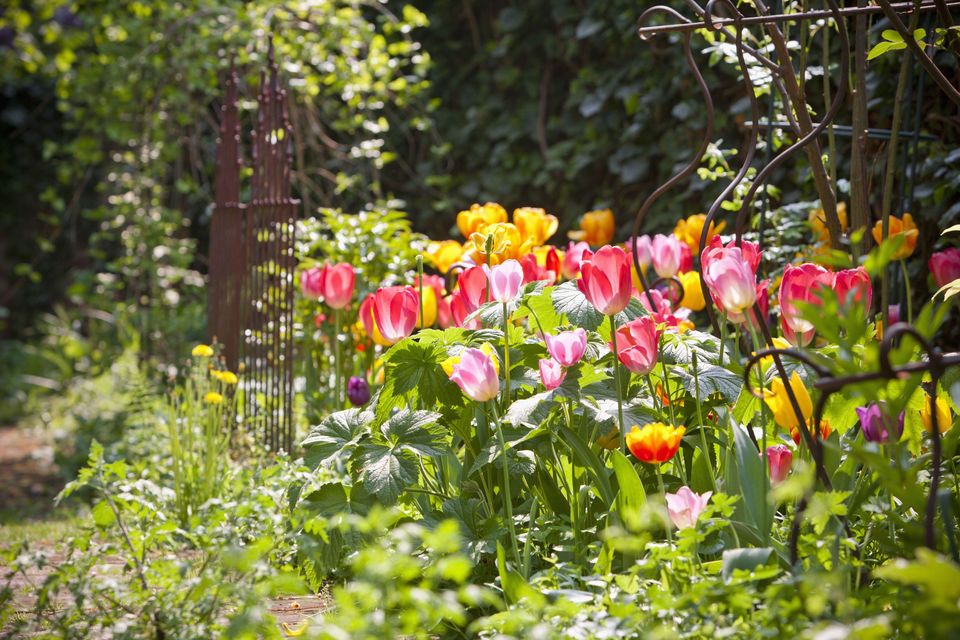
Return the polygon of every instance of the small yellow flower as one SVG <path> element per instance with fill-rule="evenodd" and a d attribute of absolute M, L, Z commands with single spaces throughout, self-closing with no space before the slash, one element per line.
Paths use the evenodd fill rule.
<path fill-rule="evenodd" d="M 920 416 L 925 429 L 931 433 L 933 426 L 933 415 L 935 410 L 938 430 L 942 433 L 948 431 L 952 426 L 952 418 L 950 406 L 948 402 L 942 398 L 937 397 L 935 403 L 932 403 L 928 395 L 923 407 L 920 411 Z M 932 410 L 931 403 L 936 408 Z"/>
<path fill-rule="evenodd" d="M 238 382 L 238 377 L 233 373 L 229 371 L 223 370 L 225 371 L 218 371 L 214 372 L 214 376 L 221 382 L 227 385 L 236 385 Z"/>
<path fill-rule="evenodd" d="M 700 277 L 698 272 L 692 270 L 676 275 L 683 287 L 684 293 L 679 305 L 694 311 L 699 311 L 705 309 L 705 302 L 702 290 Z"/>
<path fill-rule="evenodd" d="M 585 240 L 590 246 L 597 247 L 607 244 L 612 240 L 615 230 L 615 221 L 613 213 L 610 209 L 588 211 L 584 214 L 580 222 L 581 230 L 568 232 L 569 237 L 574 240 Z"/>
<path fill-rule="evenodd" d="M 822 243 L 830 243 L 830 238 L 829 231 L 826 226 L 826 215 L 823 209 L 811 210 L 808 215 L 808 222 L 812 230 L 816 240 Z M 846 207 L 846 203 L 841 202 L 837 204 L 837 213 L 841 227 L 841 232 L 846 233 L 848 226 L 848 220 Z"/>
<path fill-rule="evenodd" d="M 222 403 L 223 399 L 223 395 L 213 391 L 211 391 L 206 393 L 203 397 L 204 402 L 208 404 L 214 405 L 218 405 Z"/>
<path fill-rule="evenodd" d="M 522 238 L 526 240 L 532 240 L 532 246 L 542 246 L 557 230 L 559 222 L 555 216 L 548 214 L 541 208 L 524 207 L 513 210 L 513 223 L 518 229 Z"/>
<path fill-rule="evenodd" d="M 775 423 L 782 428 L 792 432 L 799 430 L 799 422 L 790 401 L 782 378 L 776 376 L 771 383 L 771 389 L 763 391 L 765 402 L 773 414 Z M 804 424 L 809 422 L 813 409 L 811 398 L 798 373 L 794 371 L 790 380 L 790 384 L 802 413 Z"/>
<path fill-rule="evenodd" d="M 467 210 L 459 212 L 457 216 L 457 224 L 459 229 L 465 238 L 469 238 L 473 234 L 485 226 L 497 223 L 505 223 L 507 220 L 507 213 L 505 209 L 497 203 L 487 203 L 483 205 L 474 204 Z"/>
<path fill-rule="evenodd" d="M 428 245 L 424 255 L 434 267 L 442 273 L 447 273 L 452 265 L 459 261 L 464 252 L 464 248 L 460 243 L 455 240 L 445 240 L 440 242 L 430 242 Z"/>
<path fill-rule="evenodd" d="M 699 244 L 706 220 L 706 215 L 702 213 L 687 217 L 678 221 L 673 232 L 675 236 L 688 245 L 693 255 L 698 255 L 699 249 Z M 707 232 L 706 245 L 708 245 L 713 237 L 722 232 L 726 225 L 725 221 L 721 221 L 717 226 L 712 220 Z"/>
<path fill-rule="evenodd" d="M 484 353 L 490 357 L 497 375 L 500 373 L 500 365 L 498 357 L 495 350 L 490 343 L 484 342 L 479 348 Z M 461 358 L 458 354 L 447 358 L 441 362 L 441 367 L 448 378 L 452 375 L 454 366 L 459 363 Z"/>
<path fill-rule="evenodd" d="M 902 260 L 912 255 L 916 247 L 919 232 L 910 213 L 904 213 L 902 219 L 891 215 L 889 219 L 889 237 L 894 237 L 902 235 L 903 241 L 893 258 L 897 260 Z M 879 244 L 882 242 L 882 221 L 878 220 L 875 224 L 872 230 L 872 234 L 875 241 Z"/>
<path fill-rule="evenodd" d="M 191 354 L 195 357 L 214 357 L 214 350 L 210 346 L 203 344 L 199 344 L 193 348 Z"/>

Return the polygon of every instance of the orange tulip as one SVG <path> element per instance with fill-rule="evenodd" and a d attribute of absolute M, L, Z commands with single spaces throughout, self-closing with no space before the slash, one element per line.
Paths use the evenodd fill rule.
<path fill-rule="evenodd" d="M 677 452 L 685 432 L 685 426 L 674 427 L 658 422 L 645 425 L 642 429 L 635 424 L 625 438 L 627 446 L 636 458 L 643 462 L 659 464 L 670 460 Z"/>
<path fill-rule="evenodd" d="M 912 215 L 908 213 L 904 213 L 902 219 L 891 215 L 889 219 L 889 237 L 902 236 L 904 240 L 893 257 L 897 260 L 902 260 L 912 255 L 916 247 L 919 232 L 913 220 Z M 875 241 L 879 244 L 883 241 L 882 232 L 882 221 L 877 221 L 872 230 L 872 234 Z"/>

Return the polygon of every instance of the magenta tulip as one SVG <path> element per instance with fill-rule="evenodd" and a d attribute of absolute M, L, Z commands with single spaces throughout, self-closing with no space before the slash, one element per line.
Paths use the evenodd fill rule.
<path fill-rule="evenodd" d="M 716 306 L 727 315 L 735 318 L 742 317 L 746 310 L 753 306 L 757 296 L 756 272 L 751 263 L 751 258 L 745 255 L 743 250 L 735 246 L 724 247 L 718 242 L 704 250 L 701 261 L 702 275 Z"/>
<path fill-rule="evenodd" d="M 562 275 L 568 279 L 575 279 L 580 276 L 581 264 L 584 259 L 592 256 L 592 251 L 589 244 L 585 241 L 581 241 L 576 243 L 570 242 L 564 256 L 561 266 Z"/>
<path fill-rule="evenodd" d="M 376 326 L 387 343 L 393 344 L 410 335 L 416 325 L 419 313 L 419 307 L 418 296 L 413 287 L 409 286 L 380 287 L 374 294 L 373 303 L 373 313 Z"/>
<path fill-rule="evenodd" d="M 658 334 L 655 320 L 649 316 L 642 316 L 618 328 L 616 332 L 617 354 L 618 359 L 626 368 L 635 373 L 645 375 L 652 371 L 657 361 L 658 351 Z"/>
<path fill-rule="evenodd" d="M 323 284 L 324 276 L 327 267 L 315 267 L 301 271 L 300 278 L 301 289 L 304 296 L 309 299 L 318 300 L 322 301 L 324 293 Z"/>
<path fill-rule="evenodd" d="M 960 278 L 960 247 L 947 249 L 933 254 L 928 262 L 928 267 L 933 276 L 936 286 L 940 288 Z"/>
<path fill-rule="evenodd" d="M 586 331 L 582 328 L 578 328 L 572 331 L 561 332 L 555 336 L 548 333 L 543 335 L 549 355 L 563 367 L 569 367 L 579 362 L 585 351 L 587 343 Z"/>
<path fill-rule="evenodd" d="M 669 516 L 674 525 L 679 529 L 693 528 L 707 505 L 712 495 L 711 490 L 701 494 L 696 494 L 688 486 L 683 486 L 675 493 L 666 493 L 665 497 Z"/>
<path fill-rule="evenodd" d="M 785 444 L 771 445 L 767 449 L 767 454 L 768 468 L 772 484 L 777 484 L 785 480 L 789 473 L 793 457 L 792 451 Z"/>
<path fill-rule="evenodd" d="M 497 396 L 499 389 L 499 380 L 497 370 L 491 357 L 479 349 L 469 348 L 462 351 L 458 362 L 454 365 L 449 378 L 459 386 L 465 395 L 478 402 L 484 402 Z"/>
<path fill-rule="evenodd" d="M 483 265 L 483 270 L 487 277 L 491 296 L 493 300 L 503 303 L 513 300 L 518 294 L 523 283 L 524 275 L 523 268 L 517 260 L 510 259 L 493 267 Z"/>
<path fill-rule="evenodd" d="M 558 362 L 552 358 L 539 359 L 539 371 L 541 380 L 544 386 L 548 390 L 552 390 L 558 387 L 564 381 L 566 374 L 566 369 Z"/>
<path fill-rule="evenodd" d="M 666 235 L 658 234 L 653 238 L 651 256 L 654 269 L 661 278 L 669 278 L 674 276 L 679 272 L 683 256 L 683 243 L 674 235 Z"/>
<path fill-rule="evenodd" d="M 779 299 L 781 310 L 781 314 L 786 324 L 794 333 L 801 334 L 809 332 L 814 329 L 814 325 L 808 320 L 802 317 L 800 311 L 796 305 L 801 302 L 809 304 L 819 305 L 821 301 L 818 291 L 821 287 L 833 288 L 836 274 L 820 266 L 812 263 L 805 263 L 798 266 L 787 266 L 782 279 L 779 291 Z"/>
<path fill-rule="evenodd" d="M 886 443 L 892 438 L 897 441 L 903 434 L 905 414 L 902 410 L 896 419 L 887 414 L 887 409 L 885 403 L 872 403 L 864 407 L 855 408 L 861 427 L 861 431 L 867 441 L 879 443 Z"/>
<path fill-rule="evenodd" d="M 581 265 L 581 277 L 577 282 L 579 288 L 596 310 L 605 315 L 612 316 L 626 308 L 632 293 L 632 284 L 630 268 L 630 258 L 622 248 L 608 245 L 601 248 L 593 255 L 584 259 Z"/>
<path fill-rule="evenodd" d="M 873 291 L 870 277 L 863 267 L 839 271 L 835 275 L 833 288 L 842 307 L 851 302 L 861 303 L 869 313 L 871 307 Z"/>
<path fill-rule="evenodd" d="M 355 275 L 353 267 L 347 263 L 340 263 L 325 268 L 322 277 L 322 290 L 325 303 L 333 309 L 342 309 L 351 301 L 354 291 Z"/>

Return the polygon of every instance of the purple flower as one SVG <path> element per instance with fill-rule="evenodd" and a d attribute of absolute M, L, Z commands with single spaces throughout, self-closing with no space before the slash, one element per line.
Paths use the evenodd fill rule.
<path fill-rule="evenodd" d="M 361 406 L 369 402 L 371 395 L 369 386 L 365 378 L 358 376 L 353 376 L 349 378 L 347 385 L 347 395 L 351 403 L 355 406 Z"/>
<path fill-rule="evenodd" d="M 880 403 L 872 403 L 864 407 L 857 407 L 856 411 L 860 421 L 862 431 L 865 439 L 870 442 L 885 443 L 889 441 L 892 435 L 897 441 L 902 436 L 904 425 L 904 415 L 902 411 L 895 422 L 887 413 L 885 406 Z"/>

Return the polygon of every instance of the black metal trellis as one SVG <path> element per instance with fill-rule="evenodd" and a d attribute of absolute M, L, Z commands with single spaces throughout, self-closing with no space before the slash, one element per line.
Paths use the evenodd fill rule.
<path fill-rule="evenodd" d="M 709 89 L 691 52 L 691 35 L 698 29 L 723 30 L 732 27 L 737 60 L 751 108 L 752 120 L 746 124 L 746 139 L 739 155 L 743 162 L 736 175 L 709 208 L 702 228 L 709 229 L 722 204 L 744 180 L 753 163 L 760 129 L 768 129 L 767 156 L 743 199 L 736 217 L 735 232 L 737 246 L 741 246 L 751 204 L 758 190 L 764 187 L 773 171 L 807 146 L 816 145 L 818 137 L 831 127 L 846 97 L 850 76 L 849 56 L 850 40 L 845 19 L 849 17 L 882 12 L 905 41 L 912 55 L 950 99 L 960 105 L 960 93 L 950 84 L 899 18 L 899 11 L 935 12 L 949 19 L 949 9 L 960 6 L 960 2 L 934 1 L 890 3 L 886 0 L 877 0 L 877 5 L 840 7 L 835 0 L 825 0 L 827 9 L 794 13 L 771 13 L 761 0 L 754 3 L 756 15 L 746 16 L 729 0 L 710 0 L 703 8 L 694 0 L 684 1 L 703 21 L 692 21 L 670 7 L 656 6 L 645 10 L 638 20 L 638 34 L 642 40 L 661 33 L 680 33 L 684 58 L 701 91 L 706 112 L 704 134 L 699 149 L 685 166 L 648 196 L 637 212 L 632 230 L 633 260 L 643 292 L 652 309 L 654 302 L 641 267 L 637 239 L 647 212 L 662 195 L 688 177 L 698 165 L 712 137 L 715 112 Z M 845 385 L 859 381 L 892 377 L 918 371 L 930 371 L 933 381 L 931 398 L 935 398 L 936 387 L 944 368 L 960 363 L 960 354 L 943 355 L 909 325 L 899 324 L 889 328 L 881 346 L 881 371 L 846 377 L 833 377 L 829 371 L 798 351 L 775 349 L 768 322 L 757 299 L 751 311 L 767 348 L 751 357 L 743 377 L 749 389 L 749 372 L 760 358 L 770 355 L 781 379 L 789 381 L 781 356 L 790 356 L 810 365 L 822 379 L 814 386 L 821 390 L 813 418 L 814 434 L 810 429 L 790 384 L 783 385 L 792 410 L 797 417 L 801 436 L 814 459 L 816 470 L 813 491 L 818 481 L 828 488 L 831 481 L 824 467 L 819 425 L 828 397 Z M 795 102 L 786 83 L 795 72 L 776 24 L 808 20 L 832 19 L 836 25 L 842 51 L 837 89 L 819 123 L 808 118 L 802 124 L 790 107 Z M 778 96 L 785 106 L 787 122 L 761 122 L 759 105 L 746 61 L 747 54 L 771 73 L 771 105 Z M 933 548 L 935 542 L 934 521 L 936 494 L 939 481 L 941 449 L 939 430 L 934 417 L 933 434 L 933 473 L 926 515 L 926 545 Z M 894 340 L 907 334 L 919 342 L 928 361 L 895 367 L 888 360 Z M 744 42 L 744 30 L 755 25 L 767 29 L 774 41 L 781 40 L 776 62 Z M 798 140 L 770 158 L 769 133 L 773 127 L 791 130 Z M 915 107 L 913 130 L 908 133 L 914 154 L 920 137 L 918 117 L 923 88 L 922 73 L 918 83 L 919 99 Z M 796 563 L 800 518 L 810 493 L 797 508 L 791 539 L 791 562 Z M 708 287 L 701 273 L 700 284 L 710 322 L 719 333 Z M 648 20 L 659 13 L 677 20 L 673 24 L 646 26 Z M 714 19 L 717 4 L 721 4 L 733 17 Z M 828 212 L 828 227 L 839 224 L 833 199 L 833 213 Z M 703 254 L 708 234 L 704 233 L 700 237 L 699 256 Z M 874 131 L 875 137 L 882 137 L 882 132 Z M 836 196 L 828 185 L 830 197 Z M 831 237 L 835 238 L 835 229 L 831 228 Z"/>
<path fill-rule="evenodd" d="M 272 450 L 291 450 L 293 443 L 293 325 L 295 252 L 295 226 L 300 202 L 291 196 L 292 129 L 287 116 L 286 91 L 281 87 L 272 41 L 268 48 L 267 68 L 261 71 L 256 123 L 252 133 L 252 170 L 249 205 L 240 202 L 240 176 L 242 165 L 236 72 L 232 67 L 227 77 L 217 154 L 216 195 L 211 231 L 208 334 L 223 346 L 223 355 L 229 368 L 242 370 L 241 382 L 244 393 L 243 422 Z"/>

